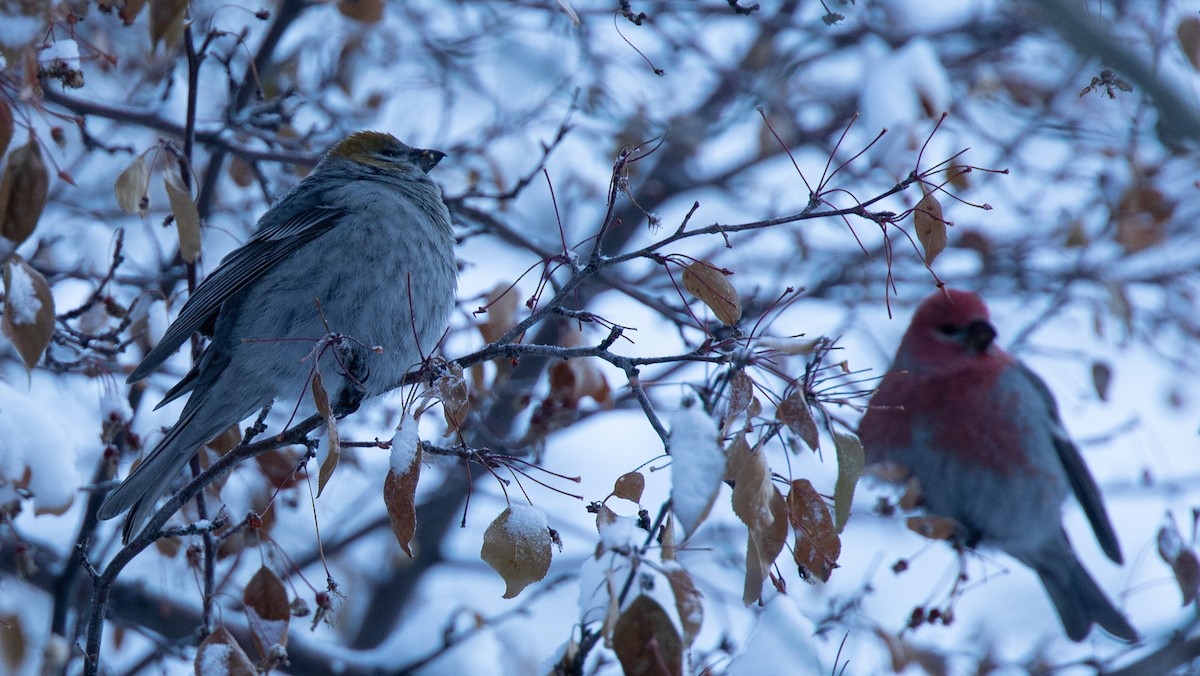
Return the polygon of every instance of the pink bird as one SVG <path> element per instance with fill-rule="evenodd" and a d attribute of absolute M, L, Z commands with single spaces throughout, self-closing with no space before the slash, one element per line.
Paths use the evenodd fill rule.
<path fill-rule="evenodd" d="M 1138 633 L 1108 599 L 1077 558 L 1061 524 L 1061 506 L 1070 490 L 1078 499 L 1106 556 L 1120 565 L 1124 558 L 1097 486 L 1060 420 L 1056 403 L 1043 381 L 1020 361 L 993 343 L 996 333 L 983 300 L 974 293 L 950 290 L 934 293 L 920 304 L 899 346 L 893 364 L 874 395 L 858 429 L 868 464 L 887 463 L 917 477 L 923 502 L 930 515 L 952 518 L 965 529 L 959 542 L 971 547 L 981 543 L 1000 549 L 1037 572 L 1071 641 L 1081 641 L 1095 623 L 1117 638 L 1136 642 Z"/>

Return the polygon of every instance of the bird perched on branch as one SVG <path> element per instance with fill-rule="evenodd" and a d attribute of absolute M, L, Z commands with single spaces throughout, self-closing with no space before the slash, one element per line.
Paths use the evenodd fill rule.
<path fill-rule="evenodd" d="M 1106 556 L 1120 565 L 1124 559 L 1096 483 L 1063 426 L 1054 399 L 1042 380 L 1020 361 L 994 344 L 996 333 L 982 299 L 973 293 L 950 290 L 935 292 L 919 306 L 901 342 L 892 365 L 872 399 L 858 429 L 869 464 L 887 464 L 917 477 L 922 501 L 931 515 L 953 519 L 961 529 L 958 541 L 972 547 L 977 543 L 997 547 L 1033 569 L 1041 580 L 1070 639 L 1080 642 L 1096 623 L 1118 639 L 1137 641 L 1136 631 L 1093 580 L 1077 558 L 1061 524 L 1061 506 L 1070 491 L 1078 499 Z"/>
<path fill-rule="evenodd" d="M 196 288 L 162 338 L 127 379 L 131 384 L 148 376 L 198 330 L 212 338 L 190 372 L 167 393 L 160 406 L 186 394 L 190 396 L 178 421 L 102 505 L 98 515 L 105 520 L 129 511 L 123 530 L 125 542 L 143 528 L 161 498 L 200 447 L 278 397 L 299 399 L 318 370 L 335 412 L 352 412 L 362 400 L 394 389 L 434 348 L 446 328 L 456 295 L 456 265 L 450 217 L 438 186 L 426 175 L 445 155 L 439 151 L 411 148 L 387 133 L 364 131 L 352 134 L 333 146 L 312 173 L 271 206 L 261 219 L 252 238 L 232 253 Z"/>

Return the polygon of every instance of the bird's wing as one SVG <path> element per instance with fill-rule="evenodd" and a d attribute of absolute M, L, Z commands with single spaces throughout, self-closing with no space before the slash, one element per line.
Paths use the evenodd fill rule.
<path fill-rule="evenodd" d="M 1104 505 L 1100 491 L 1075 444 L 1071 441 L 1061 420 L 1055 400 L 1044 382 L 1031 370 L 1018 361 L 1015 366 L 1040 396 L 1051 418 L 1053 443 L 1059 459 L 1062 463 L 1071 487 L 1092 526 L 1098 541 L 1106 555 L 1114 562 L 1122 565 L 1123 559 L 1118 540 Z"/>
<path fill-rule="evenodd" d="M 163 337 L 130 375 L 127 382 L 133 383 L 144 378 L 156 369 L 195 332 L 205 325 L 219 310 L 222 304 L 239 291 L 252 283 L 293 252 L 333 228 L 346 213 L 346 209 L 324 206 L 304 210 L 274 225 L 260 229 L 246 244 L 229 254 L 212 273 L 197 287 Z"/>

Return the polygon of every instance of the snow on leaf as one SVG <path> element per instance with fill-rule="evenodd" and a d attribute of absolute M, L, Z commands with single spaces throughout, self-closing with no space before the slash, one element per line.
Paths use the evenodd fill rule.
<path fill-rule="evenodd" d="M 485 533 L 480 557 L 500 574 L 507 586 L 503 598 L 514 598 L 528 585 L 543 579 L 548 571 L 552 556 L 551 543 L 546 516 L 540 509 L 525 505 L 515 505 L 506 509 L 490 524 Z"/>
<path fill-rule="evenodd" d="M 36 366 L 54 334 L 55 316 L 53 296 L 45 278 L 20 257 L 14 255 L 4 267 L 5 298 L 0 328 L 19 353 L 28 373 Z"/>
<path fill-rule="evenodd" d="M 286 590 L 280 578 L 266 566 L 262 566 L 246 585 L 243 591 L 243 601 L 248 621 L 248 626 L 259 654 L 265 657 L 276 652 L 275 646 L 285 647 L 287 643 L 287 633 L 290 616 L 290 607 Z"/>
<path fill-rule="evenodd" d="M 690 537 L 707 516 L 722 483 L 726 461 L 724 453 L 718 442 L 718 433 L 714 421 L 698 406 L 689 406 L 676 411 L 670 418 L 671 433 L 669 443 L 672 477 L 671 493 L 672 509 L 685 533 Z"/>
<path fill-rule="evenodd" d="M 253 663 L 229 631 L 221 624 L 199 645 L 193 664 L 196 674 L 220 676 L 255 676 L 257 672 Z"/>
<path fill-rule="evenodd" d="M 393 438 L 392 465 L 385 480 L 384 491 L 384 500 L 394 535 L 404 552 L 413 558 L 410 544 L 415 533 L 416 522 L 415 503 L 415 493 L 421 472 L 421 448 L 415 434 L 416 422 L 406 414 L 406 420 Z M 411 443 L 413 449 L 407 463 L 397 461 L 397 442 Z M 405 427 L 412 430 L 411 440 L 400 440 L 401 435 L 410 436 L 402 431 Z M 407 459 L 411 453 L 402 450 L 398 453 Z M 400 465 L 404 465 L 402 469 L 396 469 Z"/>

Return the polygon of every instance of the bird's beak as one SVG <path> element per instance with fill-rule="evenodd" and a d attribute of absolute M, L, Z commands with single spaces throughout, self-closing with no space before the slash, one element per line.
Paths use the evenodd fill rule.
<path fill-rule="evenodd" d="M 427 173 L 437 165 L 447 154 L 437 150 L 423 149 L 420 153 L 416 163 L 421 168 L 423 172 Z"/>
<path fill-rule="evenodd" d="M 984 353 L 991 345 L 997 334 L 996 330 L 987 320 L 976 320 L 969 323 L 965 330 L 964 342 L 967 347 L 974 352 L 980 354 Z"/>

